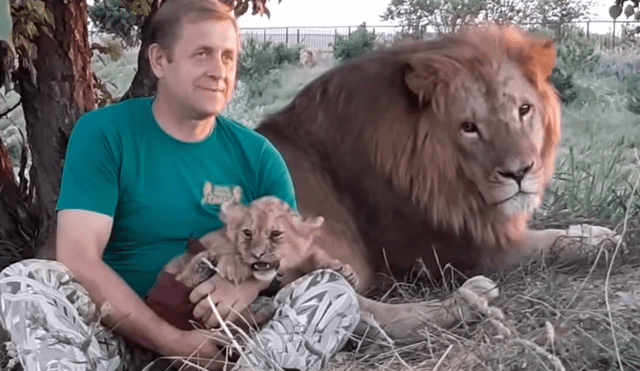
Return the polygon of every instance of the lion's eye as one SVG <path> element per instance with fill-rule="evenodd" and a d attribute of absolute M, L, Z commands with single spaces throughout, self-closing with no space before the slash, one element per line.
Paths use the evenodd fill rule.
<path fill-rule="evenodd" d="M 252 237 L 252 232 L 248 229 L 244 229 L 242 232 L 243 236 L 246 238 L 251 239 Z"/>
<path fill-rule="evenodd" d="M 478 128 L 476 124 L 471 122 L 464 122 L 461 126 L 461 130 L 466 133 L 477 133 L 479 132 Z"/>
<path fill-rule="evenodd" d="M 272 230 L 270 234 L 270 238 L 275 240 L 275 239 L 281 238 L 284 232 L 282 231 L 276 230 Z"/>
<path fill-rule="evenodd" d="M 527 104 L 523 104 L 519 109 L 519 114 L 521 117 L 526 115 L 526 114 L 530 112 L 531 108 L 531 105 Z"/>

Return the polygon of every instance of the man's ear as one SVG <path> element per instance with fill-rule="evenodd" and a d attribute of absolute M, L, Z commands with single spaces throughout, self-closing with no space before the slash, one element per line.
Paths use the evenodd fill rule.
<path fill-rule="evenodd" d="M 169 62 L 168 57 L 166 53 L 159 44 L 155 43 L 150 45 L 148 49 L 148 56 L 150 65 L 153 72 L 156 78 L 160 78 L 164 76 L 165 72 L 166 66 Z"/>

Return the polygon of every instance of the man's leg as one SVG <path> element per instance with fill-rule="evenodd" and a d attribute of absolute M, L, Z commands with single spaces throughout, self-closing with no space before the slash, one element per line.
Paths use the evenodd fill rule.
<path fill-rule="evenodd" d="M 120 356 L 124 348 L 124 341 L 101 326 L 95 306 L 84 289 L 61 263 L 49 260 L 30 259 L 13 264 L 0 272 L 0 325 L 8 331 L 24 369 L 31 371 L 78 371 L 82 370 L 111 371 L 120 369 Z"/>
<path fill-rule="evenodd" d="M 240 358 L 233 370 L 262 370 L 293 369 L 313 371 L 319 370 L 326 365 L 331 357 L 342 348 L 361 318 L 355 291 L 341 275 L 331 270 L 318 270 L 291 283 L 279 291 L 274 300 L 277 309 L 272 319 L 248 340 L 243 350 L 245 356 Z"/>

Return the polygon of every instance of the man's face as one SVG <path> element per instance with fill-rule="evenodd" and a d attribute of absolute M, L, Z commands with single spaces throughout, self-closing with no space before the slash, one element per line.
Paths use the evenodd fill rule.
<path fill-rule="evenodd" d="M 206 20 L 192 23 L 184 22 L 171 53 L 171 62 L 166 61 L 162 76 L 159 76 L 158 89 L 169 98 L 175 108 L 196 119 L 203 119 L 213 116 L 218 115 L 230 100 L 234 90 L 238 52 L 237 34 L 233 25 L 230 21 Z"/>

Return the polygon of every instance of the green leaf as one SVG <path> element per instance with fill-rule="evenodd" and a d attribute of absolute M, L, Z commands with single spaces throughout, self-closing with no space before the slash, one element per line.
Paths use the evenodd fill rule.
<path fill-rule="evenodd" d="M 235 8 L 234 12 L 236 17 L 239 17 L 246 13 L 249 7 L 249 2 L 248 0 L 244 0 L 244 1 L 238 3 Z"/>
<path fill-rule="evenodd" d="M 39 13 L 39 14 L 43 14 L 45 13 L 45 9 L 46 7 L 44 1 L 36 0 L 32 0 L 30 3 L 33 10 Z"/>
<path fill-rule="evenodd" d="M 27 22 L 26 25 L 26 32 L 30 39 L 34 39 L 34 37 L 38 34 L 38 30 L 34 22 Z"/>

